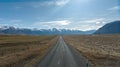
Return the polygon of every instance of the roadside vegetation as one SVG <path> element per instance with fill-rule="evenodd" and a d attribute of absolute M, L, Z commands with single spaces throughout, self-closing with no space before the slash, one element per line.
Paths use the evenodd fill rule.
<path fill-rule="evenodd" d="M 40 60 L 48 51 L 52 46 L 53 45 L 56 43 L 57 37 L 55 36 L 33 36 L 17 35 L 0 35 L 0 67 L 34 67 Z"/>
<path fill-rule="evenodd" d="M 120 67 L 120 35 L 73 35 L 71 36 L 64 36 L 64 38 L 67 44 L 71 45 L 73 47 L 77 50 L 91 62 L 93 67 Z"/>

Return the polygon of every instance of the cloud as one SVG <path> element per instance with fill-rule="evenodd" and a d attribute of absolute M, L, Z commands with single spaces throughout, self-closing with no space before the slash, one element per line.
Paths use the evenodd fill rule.
<path fill-rule="evenodd" d="M 36 2 L 32 3 L 32 7 L 37 8 L 41 7 L 42 6 L 62 6 L 68 3 L 70 0 L 51 0 L 53 1 L 48 1 L 40 2 Z"/>
<path fill-rule="evenodd" d="M 96 18 L 98 19 L 86 20 L 82 22 L 89 23 L 101 24 L 105 23 L 104 20 L 105 22 L 105 18 Z"/>
<path fill-rule="evenodd" d="M 105 24 L 105 20 L 107 19 L 104 18 L 99 18 L 95 19 L 87 20 L 80 21 L 76 21 L 64 20 L 56 21 L 42 22 L 36 22 L 33 24 L 31 25 L 35 27 L 40 27 L 40 30 L 42 28 L 49 29 L 53 28 L 64 29 L 70 29 L 74 30 L 72 29 L 77 30 L 84 30 L 82 31 L 91 30 L 96 30 L 101 27 Z"/>
<path fill-rule="evenodd" d="M 86 24 L 84 25 L 80 25 L 72 28 L 72 29 L 77 30 L 87 31 L 88 30 L 96 30 L 100 28 L 101 27 L 103 26 L 101 25 L 102 26 L 97 25 Z"/>
<path fill-rule="evenodd" d="M 14 19 L 12 20 L 9 21 L 15 23 L 18 22 L 22 22 L 22 20 L 16 19 Z"/>
<path fill-rule="evenodd" d="M 67 4 L 70 0 L 59 0 L 54 3 L 59 6 Z"/>
<path fill-rule="evenodd" d="M 120 10 L 120 6 L 115 6 L 113 7 L 108 9 L 108 10 L 115 11 Z"/>
<path fill-rule="evenodd" d="M 55 26 L 65 26 L 70 24 L 71 22 L 67 20 L 62 20 L 60 21 L 56 21 L 44 22 L 36 22 L 32 25 L 37 26 L 52 26 L 50 27 Z"/>
<path fill-rule="evenodd" d="M 71 23 L 71 25 L 75 25 L 71 28 L 73 29 L 82 30 L 84 31 L 89 30 L 96 30 L 100 28 L 101 27 L 106 24 L 106 19 L 104 18 L 97 18 L 95 19 L 85 20 L 74 22 L 76 23 Z"/>
<path fill-rule="evenodd" d="M 43 28 L 46 29 L 56 28 L 61 29 L 65 29 L 78 30 L 86 31 L 87 30 L 97 30 L 98 29 L 107 23 L 108 22 L 105 22 L 109 20 L 105 18 L 97 18 L 93 19 L 89 19 L 91 20 L 87 19 L 84 19 L 76 21 L 67 19 L 65 20 L 52 21 L 46 22 L 36 22 L 32 25 L 35 27 L 41 27 L 39 29 Z"/>

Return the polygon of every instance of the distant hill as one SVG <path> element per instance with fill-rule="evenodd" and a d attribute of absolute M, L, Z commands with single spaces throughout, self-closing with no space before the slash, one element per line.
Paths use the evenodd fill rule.
<path fill-rule="evenodd" d="M 120 34 L 120 21 L 115 21 L 110 23 L 109 23 L 105 25 L 96 31 L 94 34 Z"/>
<path fill-rule="evenodd" d="M 55 35 L 60 34 L 64 35 L 69 34 L 67 35 L 72 34 L 91 34 L 95 32 L 95 30 L 85 31 L 76 30 L 62 29 L 55 29 L 57 28 L 49 29 L 42 29 L 38 30 L 24 29 L 17 28 L 13 27 L 3 26 L 1 27 L 0 28 L 0 34 L 17 34 L 30 35 Z"/>

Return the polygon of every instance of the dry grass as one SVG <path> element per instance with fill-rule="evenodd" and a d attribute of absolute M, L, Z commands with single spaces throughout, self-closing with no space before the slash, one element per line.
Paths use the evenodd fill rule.
<path fill-rule="evenodd" d="M 34 67 L 35 64 L 43 57 L 53 44 L 55 44 L 57 37 L 55 36 L 30 36 L 14 35 L 0 35 L 0 67 Z"/>
<path fill-rule="evenodd" d="M 64 36 L 65 41 L 70 45 L 74 47 L 76 49 L 83 55 L 87 58 L 89 59 L 89 60 L 93 65 L 93 67 L 120 67 L 120 35 L 88 35 L 84 36 L 80 35 L 76 35 L 74 36 Z"/>

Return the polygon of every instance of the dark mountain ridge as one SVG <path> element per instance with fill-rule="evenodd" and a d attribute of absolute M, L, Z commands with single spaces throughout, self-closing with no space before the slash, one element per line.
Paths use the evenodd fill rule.
<path fill-rule="evenodd" d="M 98 29 L 94 34 L 120 34 L 120 21 L 116 21 L 109 23 Z"/>

